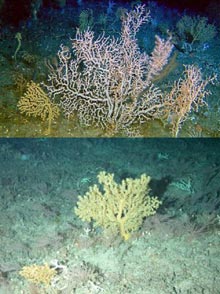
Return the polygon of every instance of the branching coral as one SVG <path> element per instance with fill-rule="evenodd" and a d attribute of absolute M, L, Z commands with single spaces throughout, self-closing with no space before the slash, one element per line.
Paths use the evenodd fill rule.
<path fill-rule="evenodd" d="M 143 218 L 154 214 L 161 203 L 156 197 L 149 197 L 149 185 L 150 177 L 143 173 L 139 179 L 126 178 L 119 184 L 116 183 L 114 179 L 114 174 L 109 174 L 105 172 L 100 172 L 98 175 L 99 184 L 103 186 L 101 189 L 96 185 L 90 187 L 88 192 L 84 196 L 80 196 L 75 209 L 75 213 L 84 221 L 88 221 L 89 222 L 94 221 L 94 225 L 103 227 L 105 229 L 110 229 L 119 231 L 121 236 L 124 240 L 128 240 L 130 237 L 132 232 L 136 231 L 142 224 Z"/>
<path fill-rule="evenodd" d="M 205 17 L 195 16 L 197 17 L 192 17 L 185 15 L 177 22 L 176 28 L 177 26 L 177 35 L 179 40 L 183 42 L 185 48 L 183 49 L 191 51 L 195 49 L 195 45 L 203 44 L 206 42 L 208 42 L 214 38 L 217 33 L 216 27 L 213 25 L 208 23 L 208 19 Z"/>
<path fill-rule="evenodd" d="M 167 63 L 173 47 L 170 39 L 164 40 L 157 36 L 154 50 L 150 56 L 140 50 L 136 37 L 137 33 L 142 25 L 150 20 L 149 10 L 148 12 L 143 5 L 139 5 L 133 11 L 123 14 L 121 34 L 118 38 L 102 35 L 95 39 L 95 33 L 89 29 L 83 32 L 77 31 L 76 36 L 72 41 L 72 50 L 62 45 L 58 54 L 59 64 L 54 67 L 50 64 L 50 71 L 48 81 L 45 86 L 52 100 L 58 101 L 66 116 L 77 114 L 80 122 L 85 125 L 98 125 L 114 133 L 123 131 L 129 134 L 133 125 L 142 123 L 149 119 L 161 117 L 163 113 L 164 102 L 160 90 L 152 85 L 152 79 L 160 73 L 163 68 Z"/>
<path fill-rule="evenodd" d="M 23 97 L 22 96 L 18 103 L 18 107 L 21 112 L 26 114 L 30 116 L 32 115 L 36 117 L 36 116 L 40 116 L 42 120 L 48 120 L 48 133 L 50 133 L 51 129 L 51 123 L 53 119 L 58 117 L 59 115 L 59 109 L 57 105 L 55 103 L 51 102 L 49 98 L 39 85 L 32 81 L 28 84 L 28 86 L 27 90 Z"/>
<path fill-rule="evenodd" d="M 172 128 L 172 136 L 177 137 L 180 130 L 182 126 L 182 124 L 186 119 L 188 117 L 189 113 L 193 111 L 198 112 L 199 107 L 207 104 L 204 99 L 204 98 L 211 93 L 206 88 L 209 83 L 214 83 L 217 76 L 203 78 L 202 75 L 201 70 L 197 67 L 193 65 L 185 66 L 184 77 L 179 79 L 174 85 L 169 93 L 166 98 L 166 102 L 167 108 L 169 112 L 169 119 L 171 120 Z"/>

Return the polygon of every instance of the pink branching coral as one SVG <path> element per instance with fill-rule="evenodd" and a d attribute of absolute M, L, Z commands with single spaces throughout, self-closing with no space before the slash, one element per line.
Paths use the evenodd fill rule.
<path fill-rule="evenodd" d="M 211 93 L 206 88 L 209 83 L 214 83 L 216 76 L 203 78 L 202 75 L 201 70 L 197 67 L 193 65 L 189 66 L 185 66 L 184 78 L 180 78 L 177 82 L 175 82 L 169 94 L 167 95 L 166 100 L 167 109 L 169 110 L 169 115 L 171 120 L 172 126 L 172 136 L 177 137 L 180 129 L 181 129 L 183 123 L 186 119 L 190 112 L 194 111 L 198 112 L 199 107 L 206 104 L 204 98 Z"/>
<path fill-rule="evenodd" d="M 162 116 L 164 111 L 164 103 L 163 96 L 160 90 L 152 85 L 152 81 L 161 71 L 167 63 L 173 47 L 170 39 L 164 41 L 156 35 L 156 44 L 151 56 L 141 52 L 137 43 L 136 35 L 142 25 L 150 20 L 150 16 L 144 5 L 139 5 L 133 10 L 125 14 L 122 19 L 122 26 L 120 38 L 109 37 L 102 35 L 95 39 L 94 32 L 89 29 L 83 32 L 77 31 L 75 38 L 72 41 L 72 50 L 62 45 L 58 55 L 59 62 L 56 67 L 50 66 L 50 72 L 48 82 L 45 86 L 52 100 L 58 101 L 66 116 L 69 117 L 75 113 L 78 117 L 80 122 L 85 125 L 97 125 L 114 132 L 122 131 L 129 132 L 134 123 L 142 123 L 149 119 L 157 118 Z"/>

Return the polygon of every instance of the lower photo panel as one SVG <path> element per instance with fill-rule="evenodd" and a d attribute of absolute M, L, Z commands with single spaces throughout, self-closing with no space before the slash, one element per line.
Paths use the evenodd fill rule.
<path fill-rule="evenodd" d="M 0 293 L 27 294 L 72 294 L 114 294 L 219 294 L 220 282 L 220 140 L 215 139 L 48 139 L 0 139 Z"/>

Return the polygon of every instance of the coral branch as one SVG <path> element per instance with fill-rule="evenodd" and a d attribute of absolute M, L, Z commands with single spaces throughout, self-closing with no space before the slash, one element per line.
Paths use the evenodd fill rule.
<path fill-rule="evenodd" d="M 205 89 L 209 83 L 214 83 L 216 76 L 211 77 L 203 78 L 200 69 L 193 65 L 185 66 L 184 77 L 183 79 L 181 78 L 176 82 L 168 95 L 167 94 L 166 101 L 167 109 L 169 109 L 169 115 L 172 122 L 172 133 L 174 137 L 177 137 L 180 129 L 181 129 L 182 124 L 186 119 L 190 112 L 193 111 L 198 112 L 199 107 L 206 104 L 204 98 L 211 92 Z"/>

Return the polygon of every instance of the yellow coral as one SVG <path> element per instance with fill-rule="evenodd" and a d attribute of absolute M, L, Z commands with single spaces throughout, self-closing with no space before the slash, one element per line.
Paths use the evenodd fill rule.
<path fill-rule="evenodd" d="M 36 116 L 40 116 L 42 120 L 48 120 L 48 133 L 50 133 L 51 127 L 51 123 L 53 119 L 58 117 L 59 115 L 59 109 L 57 105 L 51 102 L 49 98 L 40 86 L 41 85 L 34 83 L 36 82 L 31 81 L 27 86 L 27 90 L 23 97 L 22 96 L 18 103 L 18 107 L 21 112 L 21 113 L 25 113 L 30 116 L 32 115 L 36 117 Z"/>
<path fill-rule="evenodd" d="M 24 266 L 20 272 L 18 273 L 22 276 L 29 281 L 38 284 L 42 283 L 43 284 L 48 285 L 52 282 L 51 281 L 56 274 L 56 270 L 52 268 L 49 267 L 48 264 L 42 265 L 38 265 L 34 264 L 29 266 Z"/>
<path fill-rule="evenodd" d="M 103 227 L 105 229 L 115 229 L 120 232 L 121 237 L 125 240 L 129 239 L 132 232 L 136 231 L 142 225 L 143 218 L 154 214 L 161 203 L 156 197 L 149 197 L 149 185 L 150 177 L 143 173 L 140 178 L 136 179 L 126 178 L 119 184 L 116 183 L 114 179 L 114 174 L 109 174 L 103 171 L 98 174 L 98 183 L 104 187 L 100 190 L 98 186 L 94 185 L 90 187 L 88 192 L 83 196 L 79 196 L 79 199 L 75 208 L 75 213 L 84 221 L 94 221 L 94 225 Z"/>

